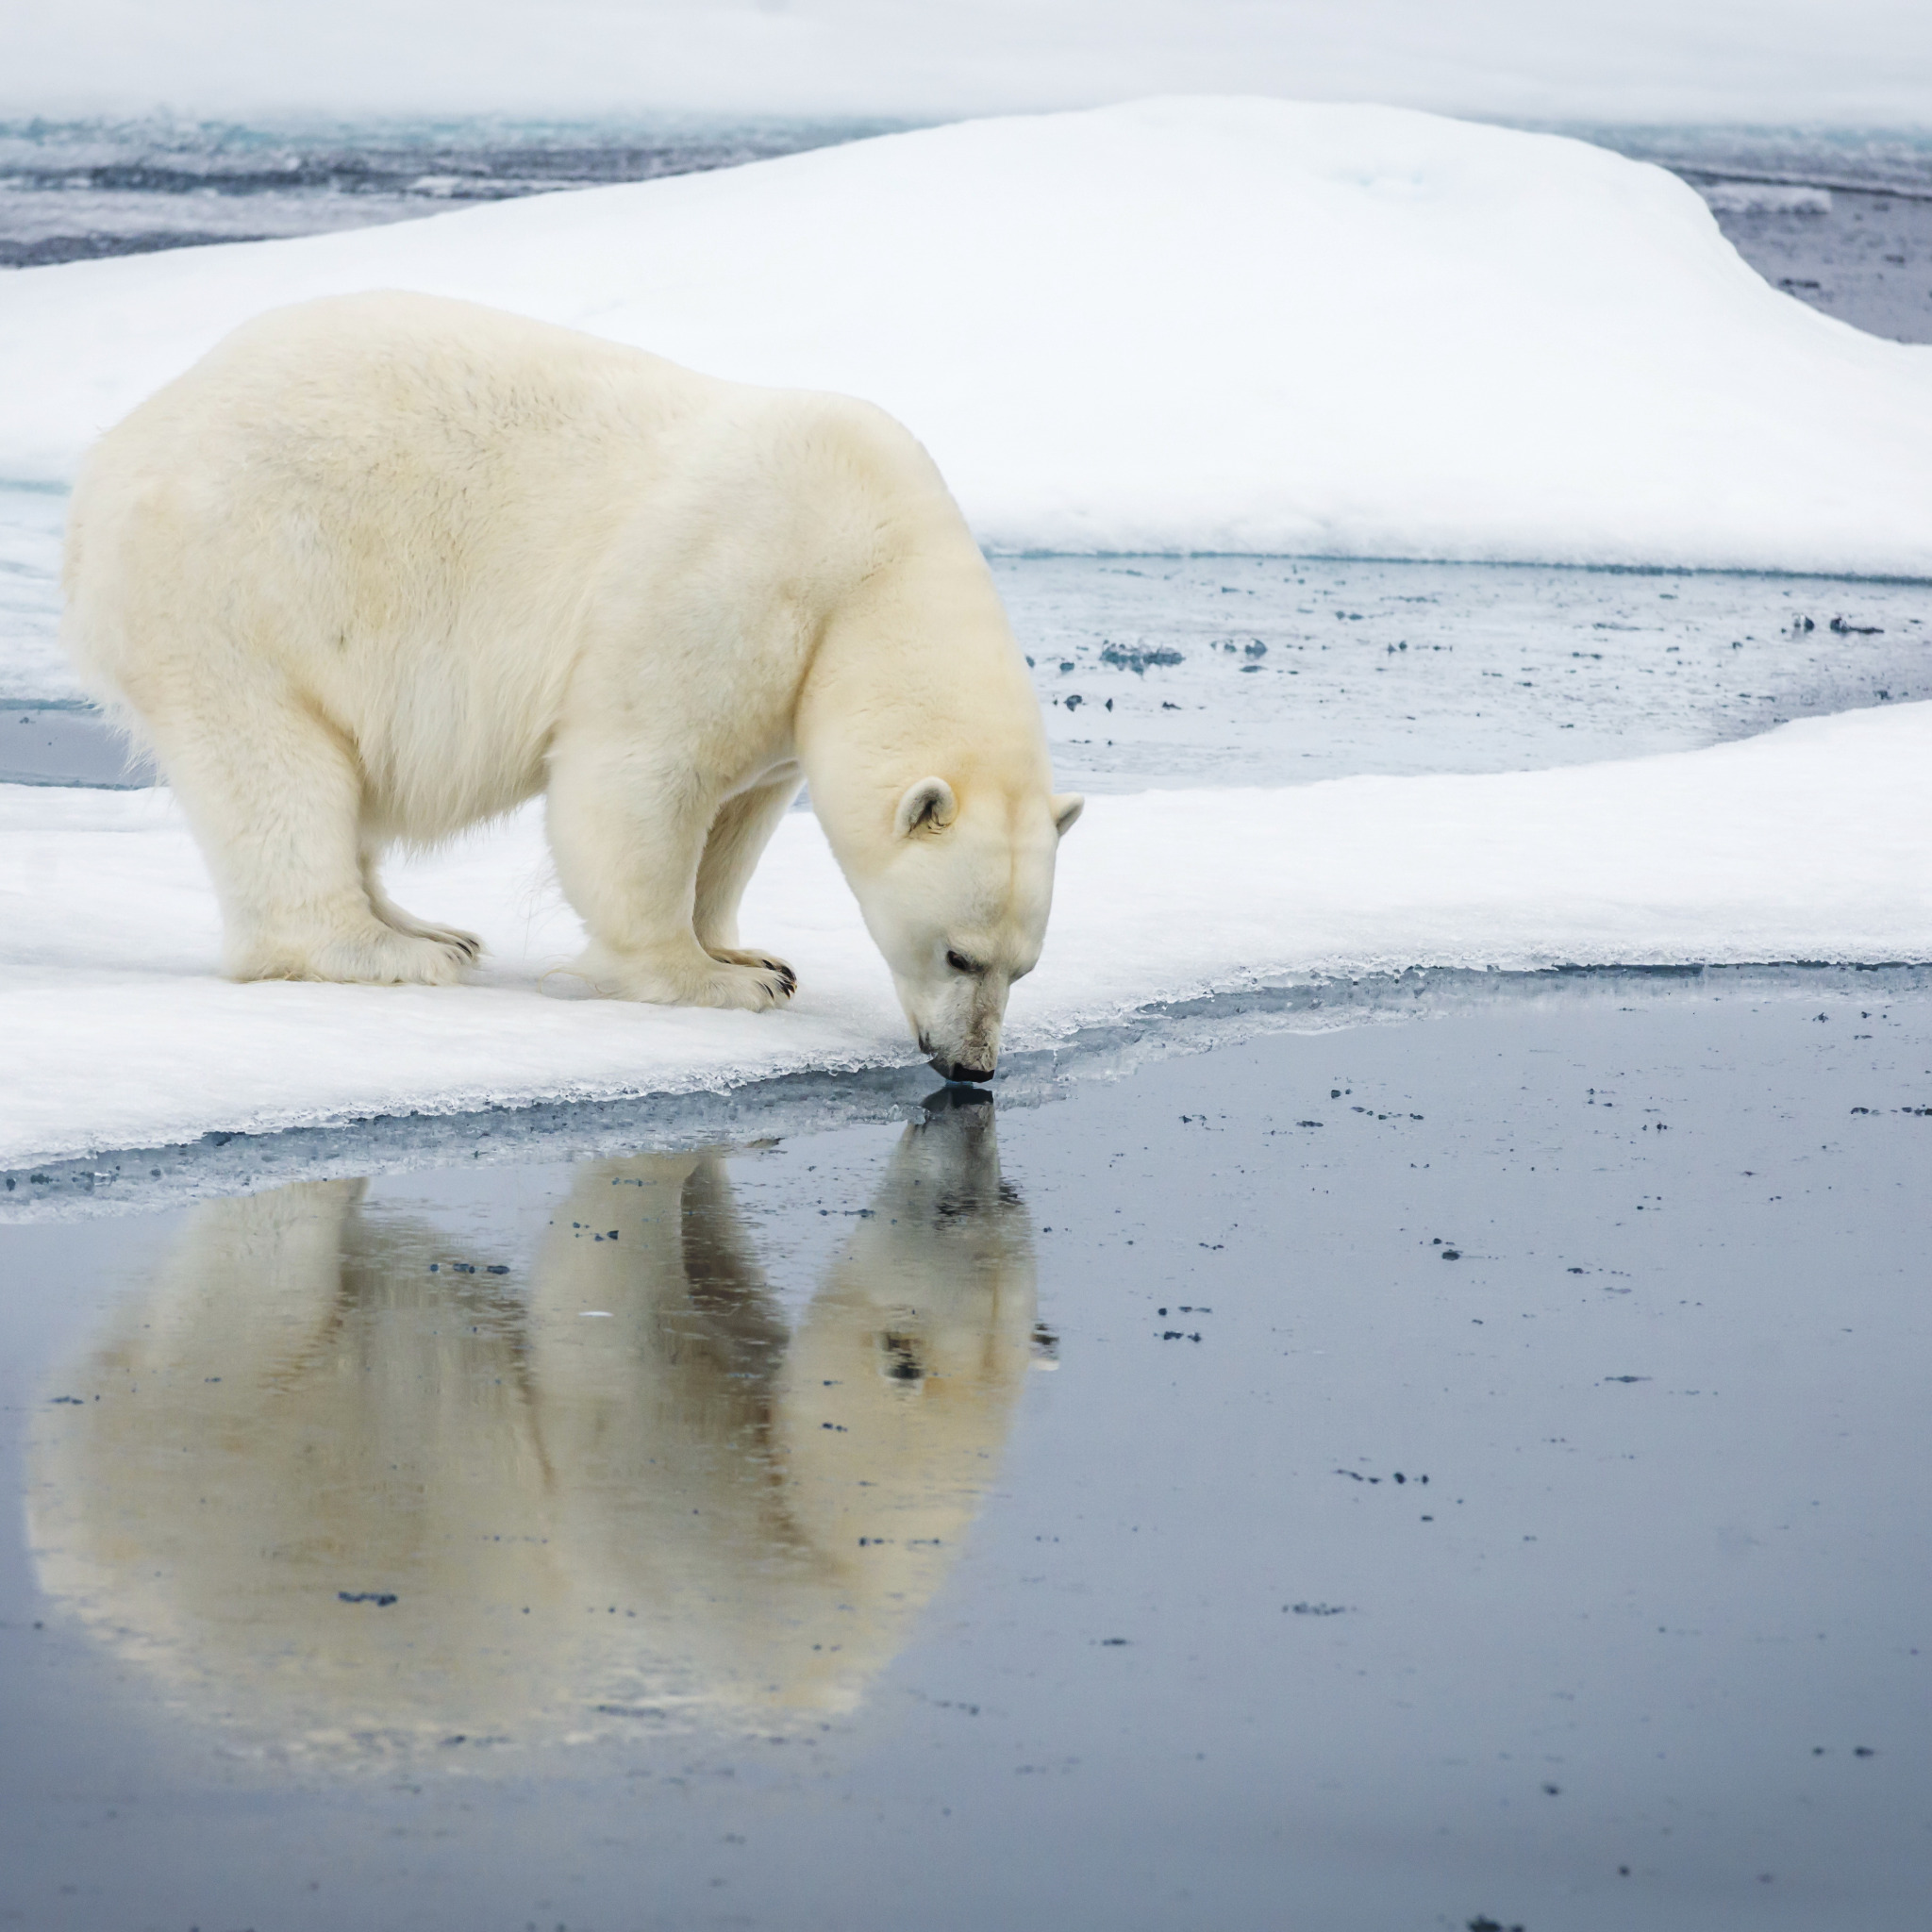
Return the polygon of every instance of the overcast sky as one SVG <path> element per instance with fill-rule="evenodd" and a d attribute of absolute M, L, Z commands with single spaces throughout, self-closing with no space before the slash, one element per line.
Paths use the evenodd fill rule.
<path fill-rule="evenodd" d="M 1509 119 L 1838 124 L 1932 127 L 1932 0 L 1 0 L 0 111 L 10 115 L 110 111 L 589 114 L 616 110 L 937 117 L 990 110 L 1082 105 L 1163 92 L 1250 92 L 1320 99 L 1371 99 Z"/>

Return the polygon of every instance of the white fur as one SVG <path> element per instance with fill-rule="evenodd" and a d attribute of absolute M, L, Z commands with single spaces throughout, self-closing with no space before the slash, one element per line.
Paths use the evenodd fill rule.
<path fill-rule="evenodd" d="M 1008 985 L 1039 958 L 1058 842 L 1079 801 L 1054 798 L 1038 707 L 982 558 L 929 458 L 900 426 L 871 407 L 841 397 L 728 385 L 599 340 L 463 304 L 388 293 L 317 301 L 251 322 L 108 434 L 87 461 L 70 519 L 66 641 L 83 673 L 151 745 L 188 813 L 217 880 L 234 976 L 448 983 L 477 955 L 475 938 L 408 915 L 383 896 L 376 867 L 391 843 L 436 841 L 543 791 L 559 878 L 591 939 L 579 969 L 603 992 L 646 1001 L 766 1008 L 791 996 L 791 967 L 739 937 L 738 904 L 760 852 L 803 779 L 922 1041 L 944 1072 L 983 1078 L 992 1071 Z M 903 800 L 931 779 L 945 806 L 896 824 Z"/>

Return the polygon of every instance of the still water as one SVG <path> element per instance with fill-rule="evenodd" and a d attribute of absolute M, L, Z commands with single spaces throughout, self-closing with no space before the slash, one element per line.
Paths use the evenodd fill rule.
<path fill-rule="evenodd" d="M 1921 1424 L 1932 1347 L 1924 1294 L 1932 1000 L 1924 973 L 1541 975 L 1324 1018 L 1206 1054 L 1143 1048 L 1013 1100 L 874 1095 L 878 1118 L 819 1126 L 781 1111 L 722 1141 L 641 1152 L 461 1143 L 277 1186 L 210 1169 L 193 1204 L 104 1215 L 84 1190 L 43 1191 L 0 1231 L 0 1481 L 20 1500 L 0 1560 L 0 1923 L 40 1928 L 400 1927 L 612 1932 L 657 1926 L 1213 1928 L 1917 1926 L 1932 1868 L 1928 1505 Z"/>

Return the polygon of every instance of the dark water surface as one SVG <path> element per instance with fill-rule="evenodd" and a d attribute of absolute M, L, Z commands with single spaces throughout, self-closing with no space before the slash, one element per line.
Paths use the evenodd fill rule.
<path fill-rule="evenodd" d="M 219 242 L 259 240 L 386 224 L 478 203 L 726 167 L 888 131 L 891 124 L 850 120 L 558 124 L 474 119 L 261 127 L 156 118 L 149 120 L 0 123 L 0 269 Z"/>
<path fill-rule="evenodd" d="M 1052 1072 L 1020 1067 L 994 1107 L 880 1089 L 843 1112 L 746 1100 L 734 1131 L 530 1136 L 522 1156 L 460 1122 L 422 1142 L 346 1135 L 265 1188 L 266 1143 L 212 1150 L 130 1213 L 65 1174 L 8 1194 L 0 1237 L 0 1481 L 23 1499 L 0 1555 L 0 1924 L 38 1928 L 1592 1928 L 1918 1927 L 1932 1870 L 1925 1184 L 1932 1149 L 1932 979 L 1897 972 L 1474 976 L 1280 1012 L 1283 1030 L 1213 1052 L 1174 1053 L 1157 1032 Z"/>
<path fill-rule="evenodd" d="M 1920 130 L 1659 129 L 1574 130 L 1627 155 L 1669 167 L 1704 193 L 1727 238 L 1753 267 L 1782 291 L 1870 333 L 1901 341 L 1932 342 L 1932 133 Z"/>

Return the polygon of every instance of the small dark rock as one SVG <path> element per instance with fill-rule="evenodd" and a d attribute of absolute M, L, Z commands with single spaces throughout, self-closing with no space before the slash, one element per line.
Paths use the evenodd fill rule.
<path fill-rule="evenodd" d="M 1182 653 L 1169 646 L 1125 646 L 1109 641 L 1099 653 L 1101 661 L 1114 668 L 1129 670 L 1141 676 L 1149 666 L 1163 667 L 1177 665 L 1183 661 Z M 1063 665 L 1061 669 L 1071 669 L 1072 665 Z"/>

